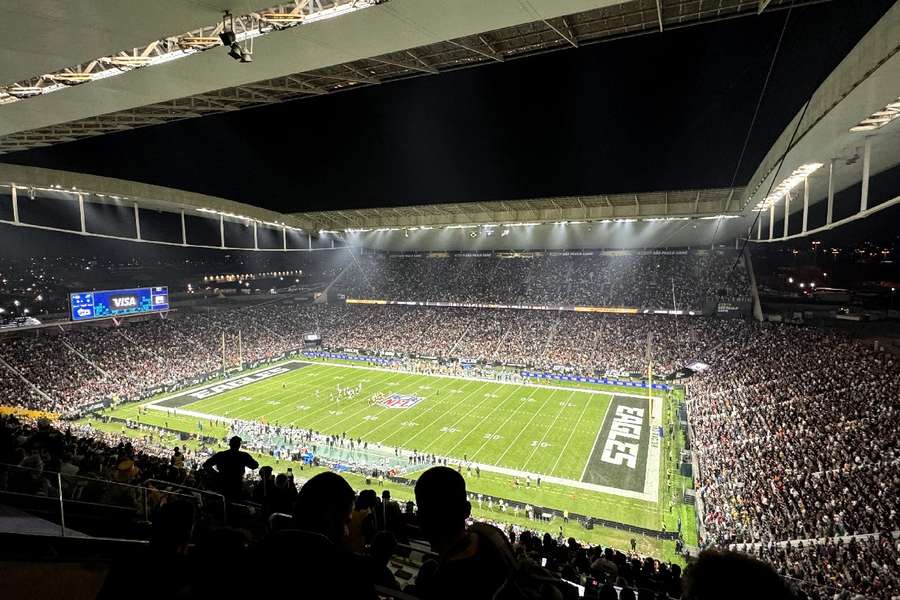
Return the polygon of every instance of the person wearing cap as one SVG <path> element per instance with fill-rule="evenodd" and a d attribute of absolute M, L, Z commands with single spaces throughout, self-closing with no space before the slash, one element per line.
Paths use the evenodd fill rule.
<path fill-rule="evenodd" d="M 218 476 L 218 487 L 220 491 L 227 499 L 232 501 L 241 498 L 243 491 L 243 481 L 246 469 L 254 470 L 259 467 L 258 462 L 248 453 L 240 450 L 242 441 L 240 437 L 234 435 L 229 442 L 229 449 L 216 453 L 203 464 L 204 470 L 214 470 Z"/>

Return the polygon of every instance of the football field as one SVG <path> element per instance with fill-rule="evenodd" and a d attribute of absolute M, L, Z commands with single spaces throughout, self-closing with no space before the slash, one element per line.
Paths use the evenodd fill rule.
<path fill-rule="evenodd" d="M 156 401 L 147 406 L 159 415 L 171 414 L 201 420 L 222 418 L 264 422 L 363 440 L 371 449 L 385 449 L 385 455 L 425 453 L 513 478 L 541 478 L 546 482 L 652 502 L 658 499 L 660 459 L 658 434 L 660 400 L 655 398 L 656 409 L 651 411 L 650 400 L 633 389 L 624 394 L 597 388 L 518 383 L 411 373 L 376 367 L 293 361 Z M 352 397 L 339 393 L 339 388 L 357 390 Z"/>

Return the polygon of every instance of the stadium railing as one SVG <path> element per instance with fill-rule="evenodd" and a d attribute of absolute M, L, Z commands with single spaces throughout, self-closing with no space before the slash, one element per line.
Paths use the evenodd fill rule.
<path fill-rule="evenodd" d="M 150 479 L 151 485 L 136 485 L 0 463 L 0 502 L 58 526 L 60 536 L 86 534 L 94 536 L 122 539 L 149 539 L 150 528 L 156 508 L 177 498 L 195 504 L 198 513 L 214 520 L 225 517 L 225 500 L 220 494 L 198 490 L 202 494 L 188 493 L 171 488 L 176 486 L 163 482 L 157 488 Z"/>

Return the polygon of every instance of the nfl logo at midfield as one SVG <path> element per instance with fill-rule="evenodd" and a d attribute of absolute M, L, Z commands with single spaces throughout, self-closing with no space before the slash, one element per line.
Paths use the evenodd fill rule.
<path fill-rule="evenodd" d="M 422 399 L 421 397 L 396 393 L 392 393 L 377 403 L 380 405 L 387 408 L 402 409 L 410 408 L 418 404 Z"/>

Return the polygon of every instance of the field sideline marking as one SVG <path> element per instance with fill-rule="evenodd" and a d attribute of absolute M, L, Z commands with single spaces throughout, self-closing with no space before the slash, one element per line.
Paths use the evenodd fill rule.
<path fill-rule="evenodd" d="M 158 406 L 160 402 L 190 393 L 243 378 L 252 373 L 290 362 L 393 373 L 400 375 L 412 375 L 430 377 L 438 377 L 463 381 L 478 381 L 506 385 L 512 385 L 558 391 L 608 395 L 610 399 L 600 423 L 598 433 L 582 474 L 582 479 L 601 433 L 611 404 L 616 396 L 647 399 L 648 396 L 615 392 L 604 390 L 593 390 L 568 386 L 553 386 L 523 382 L 500 381 L 486 378 L 462 377 L 448 375 L 423 373 L 318 361 L 309 361 L 298 359 L 290 359 L 283 362 L 245 372 L 225 380 L 209 384 L 204 384 L 166 396 L 142 406 L 161 412 L 171 411 L 175 414 L 210 420 L 218 420 L 232 423 L 234 418 L 183 409 Z M 650 502 L 658 502 L 658 484 L 654 493 L 640 492 L 535 473 L 489 464 L 476 463 L 472 462 L 470 466 L 479 468 L 483 471 L 521 478 L 528 476 L 536 477 L 540 475 L 542 481 L 568 487 Z M 552 393 L 542 406 L 532 417 L 530 424 L 552 398 Z M 412 453 L 403 447 L 394 448 L 407 453 Z M 515 439 L 521 436 L 523 429 Z"/>
<path fill-rule="evenodd" d="M 607 390 L 602 390 L 569 386 L 557 386 L 533 383 L 527 380 L 518 382 L 478 377 L 463 377 L 452 375 L 428 373 L 423 373 L 412 371 L 401 371 L 394 369 L 337 363 L 325 361 L 316 361 L 297 359 L 291 359 L 296 362 L 303 362 L 314 365 L 319 364 L 356 369 L 377 371 L 398 372 L 431 377 L 454 379 L 462 381 L 482 381 L 504 385 L 517 385 L 545 389 L 565 391 L 573 390 L 591 394 L 603 394 L 642 399 L 646 399 L 647 395 L 636 394 Z"/>
<path fill-rule="evenodd" d="M 642 492 L 635 491 L 572 480 L 550 475 L 541 474 L 503 467 L 491 464 L 475 463 L 464 463 L 473 467 L 478 467 L 481 471 L 516 477 L 523 479 L 529 475 L 532 479 L 540 477 L 543 483 L 550 483 L 567 487 L 602 493 L 614 496 L 624 497 L 644 501 L 655 502 L 654 497 Z M 216 415 L 181 409 L 171 409 L 177 413 L 204 419 L 217 419 L 231 422 L 233 419 Z M 401 447 L 385 446 L 377 443 L 378 448 L 390 450 L 394 448 L 411 456 L 411 451 Z M 457 459 L 456 464 L 463 466 L 463 461 Z M 151 407 L 163 412 L 164 407 Z M 451 459 L 450 464 L 454 464 Z"/>
<path fill-rule="evenodd" d="M 603 426 L 608 415 L 609 407 L 615 402 L 615 393 L 610 398 L 610 399 L 604 412 L 603 418 L 601 419 L 597 434 L 593 445 L 591 451 L 588 455 L 580 479 L 583 480 L 590 462 L 591 457 L 592 457 L 603 430 Z"/>

